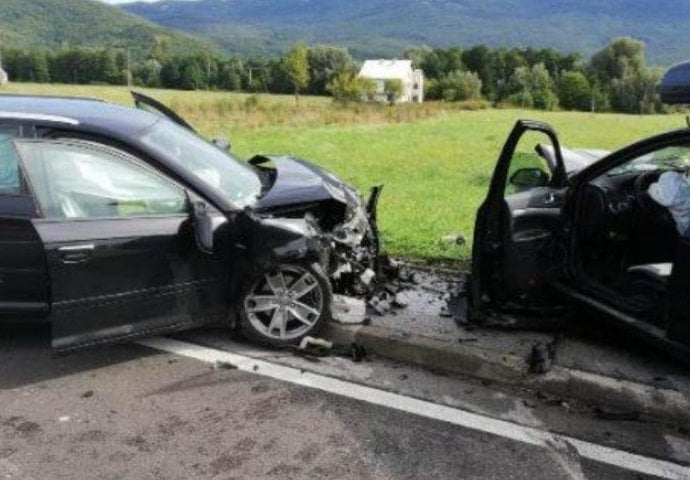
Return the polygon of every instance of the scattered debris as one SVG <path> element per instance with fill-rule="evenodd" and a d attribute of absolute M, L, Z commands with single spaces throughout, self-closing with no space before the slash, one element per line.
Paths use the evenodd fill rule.
<path fill-rule="evenodd" d="M 602 420 L 619 421 L 637 421 L 640 417 L 640 413 L 635 411 L 622 412 L 606 410 L 606 409 L 599 407 L 594 408 L 594 413 L 597 418 Z"/>
<path fill-rule="evenodd" d="M 536 393 L 536 397 L 546 405 L 555 406 L 563 406 L 565 403 L 563 399 L 550 395 L 538 390 Z"/>
<path fill-rule="evenodd" d="M 347 345 L 334 345 L 332 352 L 333 355 L 345 358 L 350 358 L 353 362 L 358 363 L 362 361 L 367 357 L 368 353 L 364 347 L 355 343 L 351 343 Z"/>
<path fill-rule="evenodd" d="M 549 343 L 539 342 L 533 346 L 527 359 L 528 367 L 528 372 L 536 374 L 543 374 L 548 372 L 553 366 L 555 359 L 557 345 L 562 340 L 562 335 L 557 335 Z"/>
<path fill-rule="evenodd" d="M 392 296 L 387 291 L 383 291 L 376 294 L 369 299 L 368 304 L 373 310 L 378 315 L 382 316 L 391 311 L 392 307 Z"/>
<path fill-rule="evenodd" d="M 406 293 L 407 292 L 401 291 L 396 294 L 395 295 L 393 299 L 392 305 L 397 308 L 406 308 L 409 304 L 410 301 Z"/>
<path fill-rule="evenodd" d="M 214 363 L 214 367 L 215 369 L 224 370 L 234 370 L 239 368 L 235 365 L 229 362 L 221 361 L 216 361 L 215 365 Z"/>
<path fill-rule="evenodd" d="M 474 337 L 468 337 L 466 338 L 459 338 L 458 341 L 460 343 L 464 343 L 477 342 L 478 340 L 478 338 Z"/>
<path fill-rule="evenodd" d="M 468 324 L 467 311 L 467 296 L 468 276 L 462 273 L 460 279 L 449 285 L 444 295 L 445 301 L 445 305 L 441 310 L 440 315 L 443 317 L 452 318 L 459 326 L 465 326 Z"/>
<path fill-rule="evenodd" d="M 93 397 L 94 393 L 94 391 L 93 390 L 89 390 L 85 392 L 80 396 L 83 398 L 89 398 Z"/>
<path fill-rule="evenodd" d="M 303 338 L 296 351 L 299 355 L 322 357 L 329 356 L 334 344 L 330 341 L 324 339 L 307 336 L 308 337 Z"/>
<path fill-rule="evenodd" d="M 341 295 L 333 295 L 332 318 L 337 323 L 353 325 L 366 323 L 365 322 L 367 318 L 366 313 L 366 302 L 362 299 L 353 297 L 349 297 Z"/>
<path fill-rule="evenodd" d="M 466 240 L 464 236 L 460 234 L 451 234 L 441 237 L 441 243 L 445 245 L 452 246 L 463 246 L 466 244 Z"/>
<path fill-rule="evenodd" d="M 363 361 L 367 356 L 367 352 L 364 347 L 356 343 L 344 344 L 335 344 L 332 342 L 324 339 L 311 337 L 305 337 L 294 353 L 308 359 L 325 357 L 333 355 L 350 359 L 357 363 Z"/>

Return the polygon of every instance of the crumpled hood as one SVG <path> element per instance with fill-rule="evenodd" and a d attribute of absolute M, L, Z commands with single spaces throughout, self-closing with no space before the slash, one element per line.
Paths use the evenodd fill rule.
<path fill-rule="evenodd" d="M 275 181 L 271 187 L 255 204 L 256 210 L 263 210 L 301 204 L 330 200 L 334 200 L 353 206 L 360 203 L 359 197 L 354 189 L 329 172 L 301 159 L 288 156 L 256 156 L 248 161 L 254 166 L 269 167 L 271 162 L 275 168 Z"/>

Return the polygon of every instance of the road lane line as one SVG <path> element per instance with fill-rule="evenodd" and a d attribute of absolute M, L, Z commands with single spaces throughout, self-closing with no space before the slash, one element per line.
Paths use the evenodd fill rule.
<path fill-rule="evenodd" d="M 322 391 L 419 416 L 441 421 L 462 427 L 494 435 L 535 446 L 549 448 L 556 442 L 566 442 L 572 445 L 581 457 L 626 470 L 673 480 L 690 480 L 690 467 L 654 458 L 628 452 L 562 435 L 555 434 L 535 428 L 524 426 L 455 408 L 386 391 L 291 367 L 276 364 L 233 353 L 167 338 L 158 337 L 138 341 L 140 345 L 209 363 L 225 362 L 234 365 L 239 370 Z"/>

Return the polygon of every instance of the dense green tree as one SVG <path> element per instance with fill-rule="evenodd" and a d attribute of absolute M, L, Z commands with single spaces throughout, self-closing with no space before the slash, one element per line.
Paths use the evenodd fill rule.
<path fill-rule="evenodd" d="M 643 72 L 646 70 L 645 49 L 644 43 L 636 39 L 629 37 L 621 37 L 615 39 L 606 47 L 593 55 L 590 61 L 590 68 L 592 76 L 602 83 L 607 84 L 615 79 L 620 79 L 629 75 Z"/>
<path fill-rule="evenodd" d="M 184 89 L 191 90 L 204 89 L 206 85 L 205 75 L 201 65 L 196 59 L 188 59 L 185 63 L 180 73 L 180 87 Z"/>
<path fill-rule="evenodd" d="M 496 67 L 494 63 L 495 57 L 494 53 L 487 45 L 479 45 L 464 51 L 462 55 L 462 60 L 465 67 L 468 71 L 476 72 L 481 80 L 483 86 L 482 91 L 485 96 L 492 97 L 495 93 L 495 81 L 496 77 L 494 68 Z"/>
<path fill-rule="evenodd" d="M 306 89 L 308 93 L 316 95 L 323 95 L 327 93 L 327 86 L 334 77 L 344 72 L 354 71 L 355 68 L 351 57 L 347 49 L 325 46 L 319 46 L 308 49 L 309 83 Z"/>
<path fill-rule="evenodd" d="M 287 53 L 283 59 L 283 68 L 293 87 L 295 96 L 296 103 L 299 103 L 299 98 L 300 92 L 308 86 L 310 77 L 308 55 L 308 48 L 303 44 L 298 44 Z"/>
<path fill-rule="evenodd" d="M 561 107 L 567 110 L 577 110 L 586 111 L 591 108 L 592 98 L 592 93 L 589 81 L 583 73 L 578 71 L 567 71 L 562 74 L 558 82 L 558 91 L 559 103 Z"/>
<path fill-rule="evenodd" d="M 448 101 L 459 101 L 476 99 L 481 98 L 481 91 L 482 83 L 479 77 L 476 73 L 472 72 L 455 71 L 440 80 L 432 80 L 427 88 L 427 95 L 433 99 L 442 99 Z"/>

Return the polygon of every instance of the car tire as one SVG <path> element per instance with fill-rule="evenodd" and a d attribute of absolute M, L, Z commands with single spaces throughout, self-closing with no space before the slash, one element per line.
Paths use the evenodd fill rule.
<path fill-rule="evenodd" d="M 331 284 L 319 264 L 282 264 L 271 270 L 262 273 L 249 282 L 244 290 L 239 303 L 239 330 L 242 336 L 251 341 L 269 347 L 280 348 L 298 345 L 305 336 L 316 336 L 331 318 L 332 293 Z"/>

